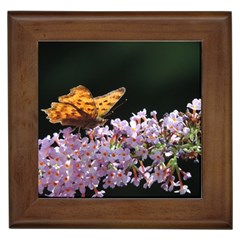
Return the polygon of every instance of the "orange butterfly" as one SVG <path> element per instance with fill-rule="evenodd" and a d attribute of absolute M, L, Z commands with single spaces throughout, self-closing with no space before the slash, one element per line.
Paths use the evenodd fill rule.
<path fill-rule="evenodd" d="M 74 126 L 86 129 L 93 128 L 99 125 L 104 125 L 108 119 L 103 119 L 106 115 L 119 100 L 124 94 L 126 90 L 124 87 L 114 90 L 104 95 L 93 98 L 92 94 L 85 86 L 80 85 L 71 89 L 69 94 L 59 97 L 58 100 L 60 102 L 54 102 L 51 104 L 51 108 L 45 109 L 41 109 L 48 115 L 47 118 L 52 123 L 60 123 L 64 126 Z"/>

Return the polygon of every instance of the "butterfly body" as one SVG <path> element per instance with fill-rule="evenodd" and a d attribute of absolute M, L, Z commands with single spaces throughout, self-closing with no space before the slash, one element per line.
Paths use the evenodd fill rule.
<path fill-rule="evenodd" d="M 114 90 L 104 95 L 93 98 L 92 93 L 85 87 L 81 85 L 71 89 L 69 94 L 59 97 L 58 100 L 60 102 L 54 102 L 51 104 L 51 108 L 41 110 L 48 115 L 47 117 L 51 123 L 60 123 L 64 126 L 73 126 L 82 128 L 86 129 L 93 128 L 99 125 L 104 125 L 107 121 L 104 117 L 112 108 L 116 104 L 126 91 L 124 87 Z"/>

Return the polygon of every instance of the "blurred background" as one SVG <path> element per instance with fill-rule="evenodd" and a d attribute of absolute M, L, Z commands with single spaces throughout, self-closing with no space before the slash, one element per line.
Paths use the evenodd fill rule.
<path fill-rule="evenodd" d="M 70 89 L 80 84 L 86 86 L 92 93 L 94 97 L 101 95 L 120 87 L 124 86 L 127 90 L 120 103 L 126 98 L 128 101 L 121 106 L 108 118 L 113 119 L 117 118 L 129 120 L 133 113 L 136 113 L 146 107 L 148 114 L 153 110 L 158 111 L 158 118 L 176 109 L 185 112 L 187 104 L 195 98 L 201 98 L 201 46 L 200 42 L 39 42 L 39 138 L 43 138 L 56 132 L 63 128 L 60 124 L 51 124 L 46 118 L 46 114 L 41 109 L 49 108 L 52 102 L 56 102 L 59 96 L 68 94 Z M 138 188 L 129 184 L 128 187 L 109 189 L 106 190 L 106 197 L 181 197 L 173 193 L 167 193 L 160 188 L 160 184 L 155 184 L 149 189 Z M 192 178 L 186 182 L 193 194 L 181 196 L 193 198 L 201 196 L 201 162 L 198 164 L 191 162 L 181 162 L 181 166 L 183 170 L 192 172 Z"/>

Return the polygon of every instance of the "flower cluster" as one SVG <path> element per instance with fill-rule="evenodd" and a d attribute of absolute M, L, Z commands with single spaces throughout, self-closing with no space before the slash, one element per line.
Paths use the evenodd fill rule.
<path fill-rule="evenodd" d="M 121 187 L 131 184 L 139 187 L 142 182 L 144 188 L 150 188 L 153 183 L 159 183 L 162 189 L 166 191 L 173 191 L 180 194 L 191 193 L 187 186 L 182 182 L 191 177 L 191 173 L 185 171 L 179 167 L 179 161 L 186 159 L 190 159 L 198 163 L 198 158 L 201 154 L 201 99 L 194 99 L 191 103 L 187 104 L 187 111 L 184 113 L 175 110 L 169 114 L 165 114 L 163 118 L 158 119 L 156 111 L 151 112 L 151 117 L 147 117 L 147 113 L 145 109 L 132 116 L 129 121 L 117 119 L 111 121 L 111 130 L 108 125 L 102 127 L 98 127 L 86 131 L 86 136 L 82 137 L 79 133 L 74 134 L 72 128 L 65 128 L 58 133 L 54 133 L 52 137 L 48 136 L 39 140 L 39 175 L 38 184 L 39 194 L 51 197 L 74 197 L 78 191 L 82 197 L 86 197 L 86 189 L 92 190 L 92 197 L 103 197 L 106 189 L 110 188 Z"/>

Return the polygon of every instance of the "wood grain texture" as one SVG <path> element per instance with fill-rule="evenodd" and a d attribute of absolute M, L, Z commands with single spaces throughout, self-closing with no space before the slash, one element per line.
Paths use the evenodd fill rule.
<path fill-rule="evenodd" d="M 232 118 L 231 85 L 231 12 L 136 12 L 132 13 L 114 12 L 103 13 L 91 12 L 8 12 L 9 71 L 9 144 L 10 224 L 10 228 L 60 228 L 64 227 L 69 228 L 197 228 L 232 229 Z M 157 41 L 167 40 L 174 41 L 200 41 L 202 45 L 202 87 L 203 117 L 202 126 L 203 132 L 202 145 L 203 149 L 202 174 L 202 198 L 198 199 L 40 199 L 37 192 L 38 152 L 38 41 L 74 41 L 112 41 L 116 40 L 137 41 L 146 40 Z"/>

